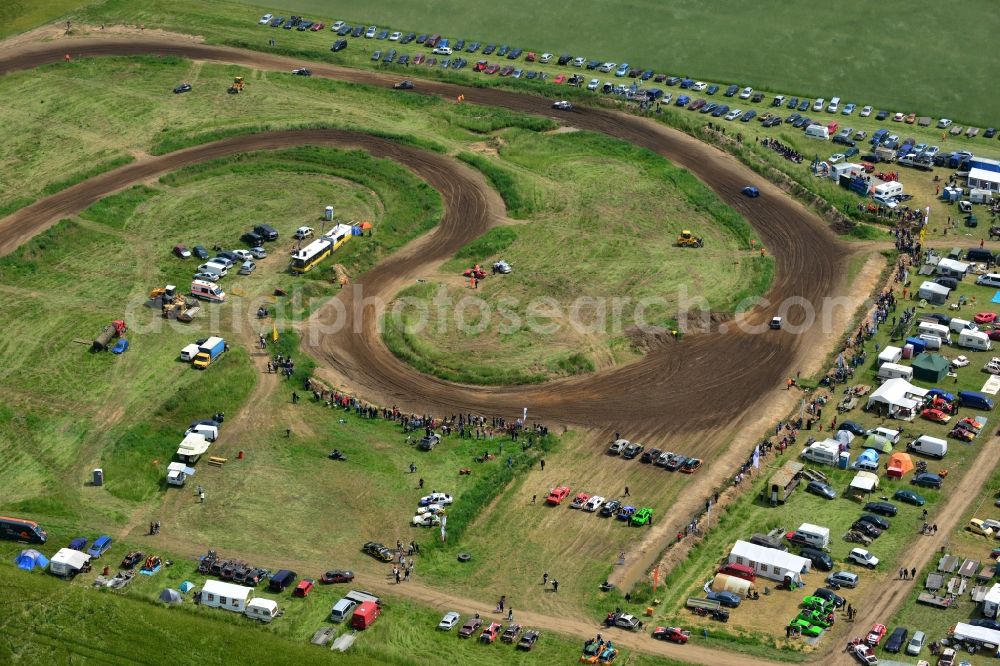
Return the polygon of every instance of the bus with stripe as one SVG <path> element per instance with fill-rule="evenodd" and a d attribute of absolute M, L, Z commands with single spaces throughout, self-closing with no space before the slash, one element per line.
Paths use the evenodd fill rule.
<path fill-rule="evenodd" d="M 28 520 L 10 517 L 0 516 L 0 537 L 6 539 L 31 543 L 46 543 L 48 534 L 38 523 Z"/>
<path fill-rule="evenodd" d="M 350 225 L 339 224 L 328 232 L 315 240 L 305 247 L 292 252 L 291 271 L 298 273 L 304 273 L 309 271 L 348 241 L 353 233 Z"/>

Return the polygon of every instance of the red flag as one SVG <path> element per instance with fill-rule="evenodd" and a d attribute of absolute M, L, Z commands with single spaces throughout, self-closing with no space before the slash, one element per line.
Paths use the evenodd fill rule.
<path fill-rule="evenodd" d="M 655 593 L 659 584 L 659 568 L 658 566 L 654 568 L 652 575 L 653 581 L 653 592 Z"/>

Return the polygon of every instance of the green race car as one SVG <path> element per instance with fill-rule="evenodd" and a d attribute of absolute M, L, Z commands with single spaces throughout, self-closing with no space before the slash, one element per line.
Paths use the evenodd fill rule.
<path fill-rule="evenodd" d="M 814 637 L 822 635 L 823 628 L 819 626 L 811 624 L 807 621 L 800 618 L 796 618 L 790 622 L 788 626 L 796 630 L 802 635 Z"/>
<path fill-rule="evenodd" d="M 832 613 L 805 609 L 800 612 L 798 618 L 814 625 L 817 625 L 823 628 L 828 628 L 833 624 L 832 619 Z"/>
<path fill-rule="evenodd" d="M 652 525 L 653 511 L 650 507 L 643 507 L 634 514 L 631 519 L 631 524 L 634 526 L 643 526 L 648 524 Z"/>
<path fill-rule="evenodd" d="M 826 611 L 828 603 L 826 599 L 816 596 L 805 596 L 801 605 L 805 608 L 812 610 Z"/>

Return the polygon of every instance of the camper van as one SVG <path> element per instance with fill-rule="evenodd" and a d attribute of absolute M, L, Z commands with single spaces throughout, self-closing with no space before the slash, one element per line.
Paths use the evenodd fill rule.
<path fill-rule="evenodd" d="M 829 140 L 829 131 L 827 127 L 819 124 L 812 124 L 807 127 L 805 131 L 805 137 L 823 140 Z"/>
<path fill-rule="evenodd" d="M 959 334 L 965 331 L 978 331 L 978 326 L 970 321 L 958 318 L 952 318 L 949 322 L 949 329 L 953 332 Z"/>
<path fill-rule="evenodd" d="M 187 362 L 191 362 L 194 358 L 199 352 L 199 346 L 193 343 L 186 346 L 181 350 L 180 355 L 180 360 Z"/>
<path fill-rule="evenodd" d="M 949 328 L 941 324 L 929 322 L 930 321 L 921 321 L 918 326 L 918 336 L 922 335 L 937 336 L 944 342 L 951 345 L 951 340 Z"/>
<path fill-rule="evenodd" d="M 264 623 L 269 623 L 279 615 L 277 603 L 273 600 L 261 598 L 253 598 L 246 606 L 244 613 L 248 618 L 258 620 Z"/>
<path fill-rule="evenodd" d="M 992 346 L 989 336 L 984 332 L 967 330 L 960 333 L 958 339 L 958 345 L 965 348 L 977 350 L 990 350 Z"/>
<path fill-rule="evenodd" d="M 830 532 L 829 528 L 807 523 L 803 523 L 796 531 L 796 534 L 803 539 L 807 544 L 817 548 L 826 548 L 829 544 L 829 538 Z"/>
<path fill-rule="evenodd" d="M 875 186 L 873 194 L 880 197 L 887 199 L 904 195 L 904 189 L 901 183 L 897 181 L 890 181 Z"/>
<path fill-rule="evenodd" d="M 924 343 L 926 349 L 931 350 L 940 350 L 943 344 L 944 344 L 942 338 L 936 335 L 921 334 L 917 337 Z"/>
<path fill-rule="evenodd" d="M 916 439 L 907 446 L 907 451 L 918 453 L 930 457 L 940 459 L 946 455 L 948 448 L 948 444 L 946 440 L 924 435 Z"/>
<path fill-rule="evenodd" d="M 203 280 L 193 280 L 191 287 L 191 293 L 197 298 L 208 301 L 221 303 L 225 301 L 226 295 L 224 291 L 217 285 L 211 282 Z"/>
<path fill-rule="evenodd" d="M 836 465 L 839 459 L 839 446 L 834 443 L 825 441 L 823 442 L 816 442 L 805 448 L 800 457 L 819 463 L 832 465 Z"/>
<path fill-rule="evenodd" d="M 878 369 L 877 377 L 883 380 L 895 378 L 902 378 L 908 381 L 912 379 L 913 372 L 911 367 L 892 363 L 885 363 Z"/>

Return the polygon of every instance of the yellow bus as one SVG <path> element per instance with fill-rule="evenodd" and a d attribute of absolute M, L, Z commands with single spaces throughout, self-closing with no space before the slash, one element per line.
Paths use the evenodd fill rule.
<path fill-rule="evenodd" d="M 304 274 L 328 257 L 350 239 L 352 234 L 352 226 L 344 224 L 339 224 L 304 248 L 292 252 L 291 271 Z"/>

